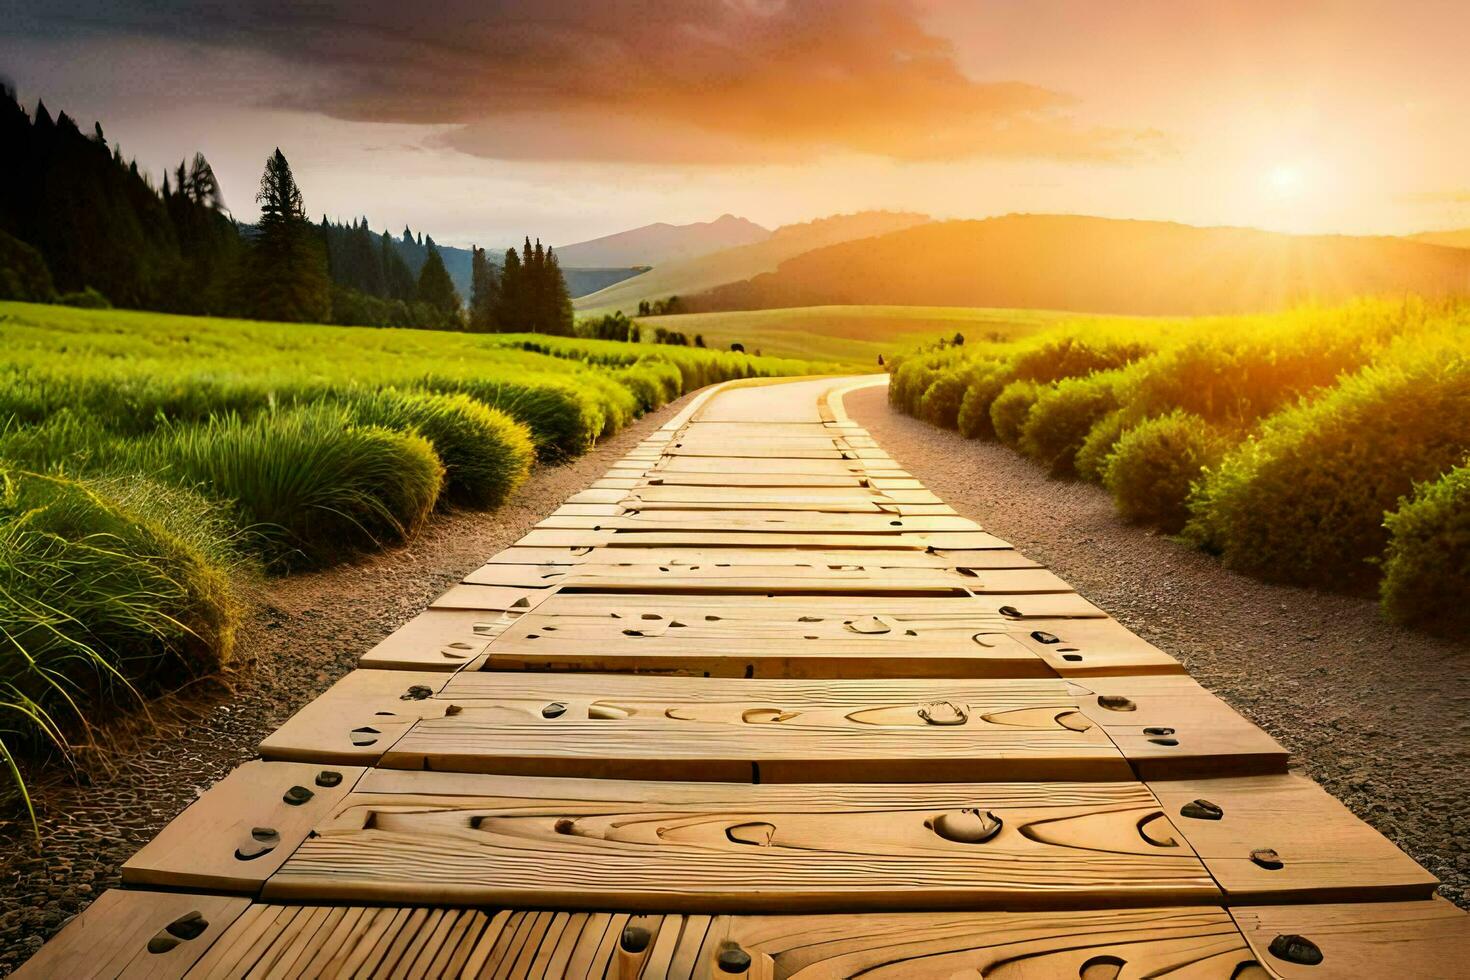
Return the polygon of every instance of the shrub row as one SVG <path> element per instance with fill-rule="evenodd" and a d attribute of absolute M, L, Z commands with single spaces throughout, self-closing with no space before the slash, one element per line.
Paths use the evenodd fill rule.
<path fill-rule="evenodd" d="M 1267 579 L 1366 594 L 1380 587 L 1391 615 L 1424 617 L 1432 609 L 1414 596 L 1442 594 L 1425 583 L 1432 576 L 1461 589 L 1469 541 L 1451 515 L 1466 478 L 1444 476 L 1470 454 L 1470 312 L 1464 307 L 1407 302 L 1360 302 L 1338 310 L 1309 310 L 1273 316 L 1140 323 L 1131 341 L 1087 324 L 1065 325 L 1008 350 L 919 352 L 890 358 L 892 404 L 933 424 L 956 428 L 966 437 L 997 439 L 1042 464 L 1055 476 L 1080 478 L 1105 485 L 1125 519 L 1177 533 L 1220 555 L 1230 567 Z"/>

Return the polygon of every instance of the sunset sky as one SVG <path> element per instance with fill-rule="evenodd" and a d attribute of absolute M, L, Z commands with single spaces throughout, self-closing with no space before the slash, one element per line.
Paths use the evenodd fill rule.
<path fill-rule="evenodd" d="M 0 0 L 0 67 L 30 109 L 38 97 L 89 127 L 93 119 L 153 173 L 201 148 L 216 167 L 235 215 L 250 220 L 261 163 L 277 144 L 290 157 L 313 215 L 368 215 L 375 227 L 425 229 L 443 243 L 502 245 L 528 232 L 561 245 L 654 221 L 693 222 L 732 212 L 770 226 L 869 207 L 923 211 L 942 217 L 979 217 L 1016 211 L 1069 212 L 1320 232 L 1393 233 L 1470 225 L 1470 4 L 1460 0 L 1139 0 L 642 0 L 404 3 L 399 0 L 243 0 L 227 3 Z"/>

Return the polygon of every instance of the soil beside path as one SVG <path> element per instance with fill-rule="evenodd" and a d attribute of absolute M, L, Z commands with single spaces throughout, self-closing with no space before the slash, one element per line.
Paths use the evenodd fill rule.
<path fill-rule="evenodd" d="M 493 554 L 513 544 L 568 497 L 602 476 L 612 463 L 683 407 L 683 399 L 645 417 L 582 457 L 564 465 L 540 468 L 506 505 L 491 513 L 460 512 L 437 516 L 411 545 L 369 557 L 358 564 L 266 581 L 240 639 L 235 666 L 225 674 L 154 704 L 156 716 L 174 719 L 166 734 L 143 738 L 135 748 L 113 759 L 116 773 L 87 787 L 64 784 L 34 786 L 43 843 L 38 853 L 28 824 L 11 824 L 0 832 L 0 974 L 8 974 L 101 892 L 119 884 L 120 865 L 208 787 L 241 763 L 257 757 L 257 743 L 355 666 L 358 657 Z"/>
<path fill-rule="evenodd" d="M 962 515 L 970 517 L 1050 569 L 1138 634 L 1180 660 L 1195 678 L 1269 733 L 1293 754 L 1293 768 L 1310 776 L 1442 880 L 1441 894 L 1470 908 L 1470 694 L 1464 683 L 1470 663 L 1470 644 L 1437 640 L 1384 623 L 1371 601 L 1267 584 L 1231 573 L 1209 555 L 1120 521 L 1106 492 L 1089 484 L 1052 480 L 1042 469 L 998 443 L 968 440 L 894 411 L 886 403 L 886 387 L 862 389 L 844 398 L 847 410 L 902 466 Z"/>

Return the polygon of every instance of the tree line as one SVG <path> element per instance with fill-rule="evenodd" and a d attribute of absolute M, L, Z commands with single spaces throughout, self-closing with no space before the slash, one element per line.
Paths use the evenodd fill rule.
<path fill-rule="evenodd" d="M 365 217 L 346 223 L 308 220 L 303 195 L 280 148 L 266 160 L 257 197 L 262 217 L 253 225 L 238 223 L 229 215 L 218 179 L 202 153 L 182 163 L 158 185 L 104 137 L 100 123 L 87 135 L 64 112 L 53 118 L 42 102 L 31 117 L 7 88 L 0 95 L 0 227 L 0 298 L 159 310 L 170 312 L 304 322 L 494 331 L 572 332 L 571 300 L 554 251 L 527 239 L 523 250 L 509 249 L 499 266 L 475 247 L 474 286 L 467 306 L 459 294 L 432 238 L 406 229 L 400 238 L 372 231 Z"/>

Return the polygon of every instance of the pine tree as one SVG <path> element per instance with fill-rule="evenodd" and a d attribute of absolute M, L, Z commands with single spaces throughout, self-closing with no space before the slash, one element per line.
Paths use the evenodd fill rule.
<path fill-rule="evenodd" d="M 387 298 L 407 302 L 413 301 L 417 290 L 417 283 L 393 239 L 385 230 L 380 238 L 380 248 L 381 260 L 384 272 L 385 287 Z"/>
<path fill-rule="evenodd" d="M 574 331 L 574 317 L 572 304 L 568 289 L 553 249 L 547 248 L 545 255 L 545 263 L 543 269 L 545 308 L 544 332 L 557 335 L 570 336 Z"/>
<path fill-rule="evenodd" d="M 488 332 L 495 330 L 497 310 L 501 297 L 499 277 L 493 264 L 489 262 L 484 248 L 472 247 L 472 294 L 469 313 L 469 329 L 473 331 Z"/>
<path fill-rule="evenodd" d="M 257 199 L 262 211 L 256 236 L 251 240 L 243 286 L 242 305 L 258 319 L 327 323 L 331 316 L 331 295 L 325 250 L 305 217 L 302 196 L 284 154 L 278 149 L 267 160 Z"/>
<path fill-rule="evenodd" d="M 417 299 L 443 315 L 448 319 L 458 319 L 462 304 L 437 248 L 429 244 L 426 261 L 420 273 L 417 288 Z"/>
<path fill-rule="evenodd" d="M 496 319 L 499 332 L 513 332 L 525 330 L 523 301 L 524 291 L 524 272 L 521 258 L 515 248 L 509 248 L 506 253 L 501 275 L 501 299 L 497 309 Z"/>

